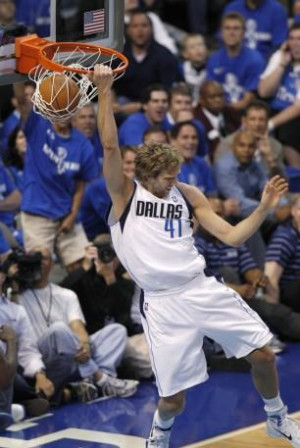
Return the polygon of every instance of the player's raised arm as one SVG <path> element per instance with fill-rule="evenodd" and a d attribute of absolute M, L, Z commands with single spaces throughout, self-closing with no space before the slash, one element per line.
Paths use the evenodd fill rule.
<path fill-rule="evenodd" d="M 112 93 L 111 88 L 113 81 L 113 76 L 112 69 L 105 65 L 95 65 L 92 80 L 98 89 L 98 129 L 104 152 L 103 168 L 108 190 L 115 207 L 115 202 L 121 200 L 127 201 L 130 190 L 133 186 L 132 182 L 124 175 L 123 170 L 121 154 L 119 146 L 117 129 L 112 106 Z"/>
<path fill-rule="evenodd" d="M 214 213 L 207 199 L 195 188 L 183 184 L 179 184 L 187 198 L 190 202 L 194 209 L 194 214 L 201 225 L 209 232 L 225 243 L 232 246 L 238 246 L 243 243 L 258 230 L 261 225 L 271 211 L 277 206 L 280 199 L 288 190 L 288 185 L 285 179 L 277 175 L 272 178 L 267 184 L 263 192 L 260 203 L 253 213 L 236 225 L 233 226 Z"/>

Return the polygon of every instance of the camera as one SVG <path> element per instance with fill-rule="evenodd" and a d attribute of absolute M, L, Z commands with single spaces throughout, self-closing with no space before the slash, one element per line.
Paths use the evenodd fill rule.
<path fill-rule="evenodd" d="M 96 248 L 97 246 L 99 260 L 103 263 L 109 263 L 115 258 L 116 254 L 114 250 L 110 244 L 108 243 L 105 243 L 101 244 L 95 244 Z"/>
<path fill-rule="evenodd" d="M 41 280 L 42 276 L 41 270 L 42 260 L 42 256 L 41 252 L 29 252 L 27 253 L 21 249 L 17 249 L 12 252 L 4 263 L 2 267 L 3 272 L 8 273 L 9 269 L 13 264 L 17 264 L 18 268 L 18 273 L 11 280 L 17 281 L 22 289 L 30 288 L 35 283 Z"/>

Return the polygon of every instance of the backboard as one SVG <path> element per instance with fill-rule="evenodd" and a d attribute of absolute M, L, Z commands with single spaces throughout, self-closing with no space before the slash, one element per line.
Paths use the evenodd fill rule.
<path fill-rule="evenodd" d="M 52 41 L 67 42 L 81 42 L 90 43 L 122 51 L 124 38 L 124 0 L 48 0 L 50 3 L 50 35 L 46 38 Z M 12 25 L 5 28 L 0 28 L 0 84 L 9 84 L 27 79 L 27 77 L 16 73 L 15 44 L 15 38 L 27 34 L 27 28 L 23 25 Z"/>

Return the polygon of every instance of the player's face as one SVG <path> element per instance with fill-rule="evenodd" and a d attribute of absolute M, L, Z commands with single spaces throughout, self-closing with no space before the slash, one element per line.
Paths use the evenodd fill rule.
<path fill-rule="evenodd" d="M 175 170 L 170 172 L 164 171 L 155 178 L 149 178 L 147 182 L 147 189 L 154 195 L 160 198 L 166 197 L 170 191 L 173 186 L 177 183 L 177 178 L 179 171 L 180 170 Z"/>
<path fill-rule="evenodd" d="M 288 45 L 290 49 L 291 54 L 293 59 L 297 61 L 300 61 L 300 30 L 296 30 L 298 29 L 291 31 L 289 37 L 288 41 Z"/>
<path fill-rule="evenodd" d="M 192 97 L 189 95 L 175 94 L 171 96 L 170 107 L 170 112 L 172 116 L 176 121 L 178 112 L 183 110 L 186 111 L 192 111 Z"/>
<path fill-rule="evenodd" d="M 247 165 L 251 163 L 253 159 L 255 153 L 256 147 L 256 141 L 255 137 L 250 135 L 244 134 L 242 134 L 238 139 L 238 140 L 234 142 L 233 149 L 233 151 L 240 164 L 245 165 Z"/>
<path fill-rule="evenodd" d="M 222 26 L 221 31 L 222 38 L 226 46 L 230 47 L 234 47 L 242 43 L 242 42 L 244 38 L 244 28 L 242 24 L 239 20 L 231 19 L 229 19 L 224 21 Z"/>
<path fill-rule="evenodd" d="M 127 34 L 132 43 L 138 47 L 142 47 L 149 43 L 152 38 L 152 28 L 151 24 L 149 20 L 145 14 L 137 14 L 133 15 L 127 28 Z"/>
<path fill-rule="evenodd" d="M 123 158 L 123 172 L 131 179 L 133 179 L 135 175 L 135 160 L 136 156 L 135 152 L 131 151 L 128 150 L 124 155 Z"/>
<path fill-rule="evenodd" d="M 200 65 L 204 64 L 207 57 L 207 49 L 204 40 L 201 36 L 195 36 L 187 39 L 185 43 L 185 47 L 183 53 L 184 58 L 190 61 L 196 65 Z"/>
<path fill-rule="evenodd" d="M 194 126 L 188 125 L 183 125 L 177 137 L 170 142 L 178 149 L 178 150 L 186 161 L 190 160 L 196 155 L 198 144 L 198 137 L 197 132 Z"/>
<path fill-rule="evenodd" d="M 267 113 L 264 109 L 257 109 L 259 110 L 254 109 L 250 109 L 247 113 L 247 114 L 243 119 L 243 124 L 246 129 L 252 132 L 256 135 L 260 136 L 266 133 L 267 127 L 268 118 Z"/>
<path fill-rule="evenodd" d="M 166 92 L 162 91 L 152 91 L 150 99 L 143 107 L 146 115 L 151 124 L 158 124 L 162 122 L 166 114 L 168 107 L 168 96 Z"/>
<path fill-rule="evenodd" d="M 202 106 L 209 110 L 211 113 L 215 114 L 219 114 L 223 110 L 224 104 L 224 93 L 221 85 L 217 84 L 209 84 L 205 89 L 202 94 L 201 98 L 201 102 Z"/>
<path fill-rule="evenodd" d="M 87 138 L 92 138 L 96 130 L 96 116 L 93 107 L 84 107 L 80 109 L 79 109 L 74 118 L 73 121 L 74 126 L 84 134 Z"/>

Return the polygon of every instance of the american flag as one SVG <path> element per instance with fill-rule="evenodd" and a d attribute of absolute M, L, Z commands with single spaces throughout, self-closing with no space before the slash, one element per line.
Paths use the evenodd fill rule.
<path fill-rule="evenodd" d="M 84 13 L 84 23 L 83 34 L 86 35 L 92 34 L 99 33 L 103 32 L 105 29 L 105 10 L 103 9 L 98 9 L 100 10 L 89 11 Z"/>

